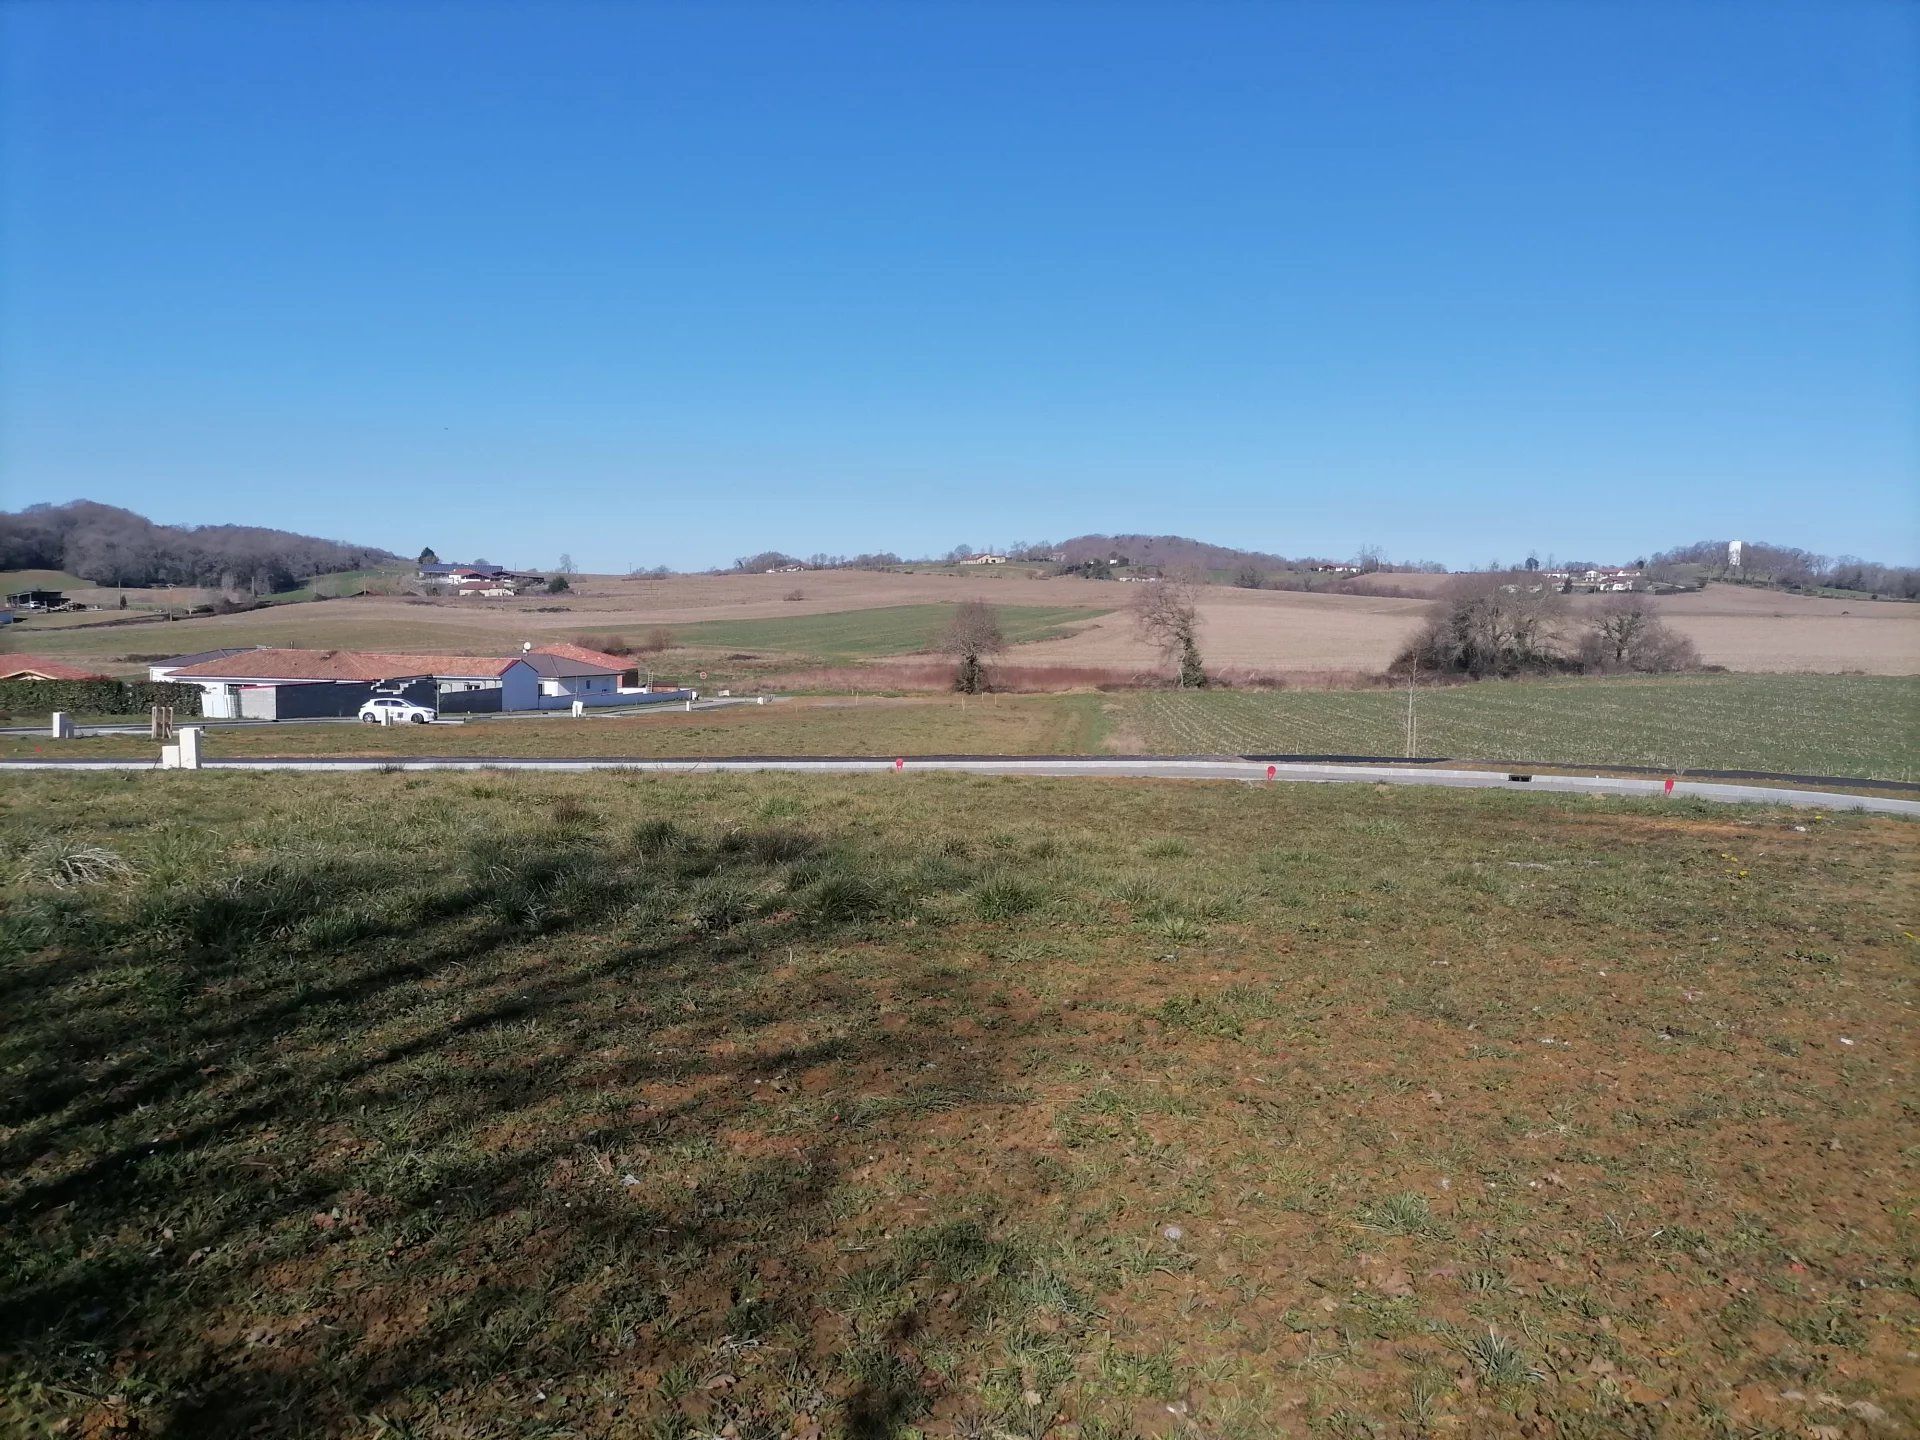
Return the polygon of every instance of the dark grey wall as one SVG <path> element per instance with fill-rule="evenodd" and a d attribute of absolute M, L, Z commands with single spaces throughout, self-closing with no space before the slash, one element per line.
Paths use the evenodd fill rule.
<path fill-rule="evenodd" d="M 503 689 L 498 686 L 480 689 L 452 690 L 442 692 L 438 697 L 438 708 L 443 713 L 499 713 L 503 707 Z"/>
<path fill-rule="evenodd" d="M 436 704 L 436 687 L 430 679 L 399 684 L 376 685 L 365 682 L 332 682 L 308 685 L 282 685 L 274 688 L 274 718 L 353 717 L 367 700 L 376 694 L 399 696 L 431 708 Z"/>

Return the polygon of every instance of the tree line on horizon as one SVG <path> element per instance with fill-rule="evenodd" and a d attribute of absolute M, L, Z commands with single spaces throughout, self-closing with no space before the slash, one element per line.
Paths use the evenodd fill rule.
<path fill-rule="evenodd" d="M 1647 567 L 1652 578 L 1688 576 L 1701 579 L 1758 581 L 1790 588 L 1826 587 L 1906 599 L 1920 599 L 1920 567 L 1887 565 L 1847 555 L 1829 558 L 1800 548 L 1766 542 L 1742 542 L 1742 562 L 1737 571 L 1730 566 L 1728 540 L 1699 541 L 1654 554 Z"/>
<path fill-rule="evenodd" d="M 316 576 L 394 563 L 398 557 L 377 547 L 355 545 L 269 528 L 231 525 L 175 526 L 156 523 L 130 510 L 79 499 L 62 505 L 38 504 L 13 513 L 0 512 L 0 570 L 56 569 L 100 585 L 205 587 L 265 594 L 288 589 Z"/>
<path fill-rule="evenodd" d="M 266 594 L 286 590 L 321 575 L 398 563 L 400 558 L 387 550 L 264 527 L 229 525 L 177 526 L 158 523 L 126 509 L 84 499 L 0 513 L 0 570 L 56 569 L 102 585 L 184 585 Z M 1797 547 L 1761 541 L 1744 542 L 1742 566 L 1736 571 L 1727 566 L 1727 540 L 1708 540 L 1659 551 L 1634 563 L 1654 580 L 1737 580 L 1796 588 L 1828 587 L 1901 599 L 1920 599 L 1920 567 L 1882 564 L 1852 556 L 1826 557 Z M 1169 535 L 1089 534 L 1062 541 L 1014 542 L 988 551 L 1015 561 L 1056 565 L 1063 573 L 1110 574 L 1110 561 L 1169 574 L 1223 572 L 1233 584 L 1260 589 L 1273 573 L 1335 563 L 1318 557 L 1292 558 Z M 729 569 L 737 574 L 784 569 L 888 569 L 911 564 L 953 563 L 983 551 L 962 543 L 939 555 L 907 559 L 894 552 L 797 556 L 773 549 L 738 558 Z M 1364 546 L 1346 561 L 1362 573 L 1444 573 L 1447 567 L 1431 561 L 1393 562 L 1376 546 Z M 631 573 L 656 578 L 675 573 L 664 565 Z M 1560 563 L 1560 568 L 1593 568 L 1585 561 Z M 1520 569 L 1491 562 L 1487 570 Z"/>

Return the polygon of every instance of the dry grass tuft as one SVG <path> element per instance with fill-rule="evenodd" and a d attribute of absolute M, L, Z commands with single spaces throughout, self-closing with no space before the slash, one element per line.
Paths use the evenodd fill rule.
<path fill-rule="evenodd" d="M 82 843 L 55 837 L 37 842 L 20 855 L 14 866 L 15 878 L 22 883 L 46 885 L 61 889 L 100 885 L 116 880 L 131 878 L 136 872 L 135 867 L 120 855 L 104 846 Z"/>

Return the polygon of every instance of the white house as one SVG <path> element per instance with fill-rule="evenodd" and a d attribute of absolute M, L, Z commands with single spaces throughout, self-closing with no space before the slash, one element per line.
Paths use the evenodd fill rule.
<path fill-rule="evenodd" d="M 202 714 L 207 717 L 272 719 L 353 714 L 374 693 L 401 693 L 447 710 L 531 710 L 541 708 L 538 673 L 521 657 L 485 657 L 262 648 L 240 651 L 170 670 L 167 677 L 178 683 L 196 683 L 202 690 Z"/>
<path fill-rule="evenodd" d="M 528 650 L 520 658 L 538 677 L 538 700 L 535 709 L 569 708 L 576 700 L 593 706 L 621 701 L 621 670 L 547 650 Z"/>
<path fill-rule="evenodd" d="M 983 553 L 970 556 L 959 562 L 965 565 L 986 565 L 1003 564 L 1007 562 L 1007 556 L 988 553 Z"/>
<path fill-rule="evenodd" d="M 561 710 L 578 701 L 595 706 L 634 698 L 638 685 L 623 689 L 623 680 L 636 674 L 622 657 L 563 643 L 542 647 L 526 646 L 521 654 L 508 656 L 427 655 L 336 650 L 262 649 L 224 651 L 179 657 L 154 668 L 154 677 L 199 685 L 202 691 L 202 715 L 215 719 L 350 716 L 373 694 L 401 694 L 446 713 Z"/>

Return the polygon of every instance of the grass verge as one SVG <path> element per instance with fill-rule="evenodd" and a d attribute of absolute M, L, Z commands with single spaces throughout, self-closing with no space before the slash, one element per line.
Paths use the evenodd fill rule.
<path fill-rule="evenodd" d="M 1901 780 L 1920 778 L 1920 677 L 1729 675 L 1493 682 L 1422 690 L 1415 700 L 1419 754 L 1494 761 L 1741 769 Z M 1138 735 L 1147 750 L 1189 753 L 1308 753 L 1405 754 L 1407 692 L 1376 690 L 1340 692 L 1157 692 L 1115 699 L 1119 725 Z"/>

